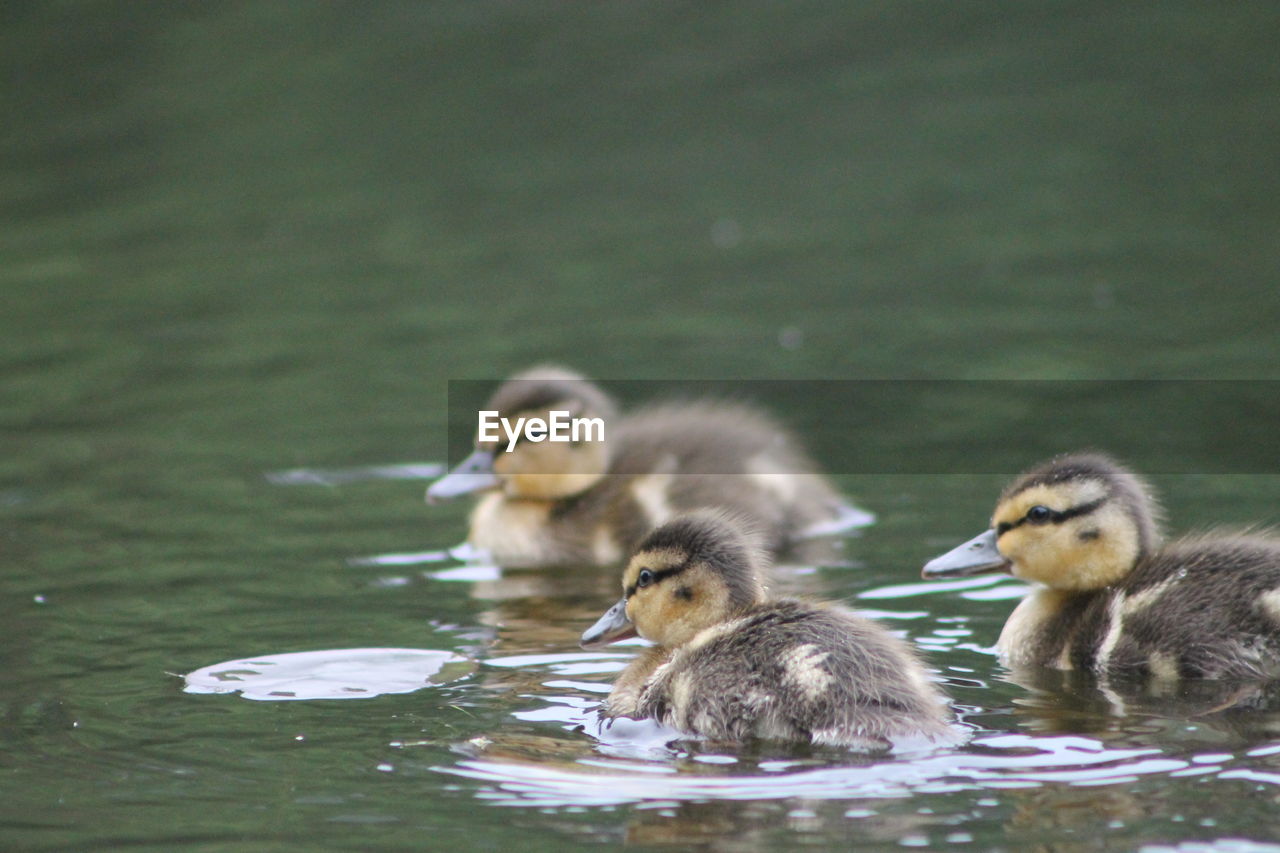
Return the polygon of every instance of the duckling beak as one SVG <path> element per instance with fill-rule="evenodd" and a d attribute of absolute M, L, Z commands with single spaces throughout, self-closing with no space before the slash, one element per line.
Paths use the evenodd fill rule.
<path fill-rule="evenodd" d="M 493 452 L 477 449 L 443 477 L 431 484 L 426 493 L 426 503 L 433 504 L 467 494 L 498 486 L 501 482 L 493 470 Z"/>
<path fill-rule="evenodd" d="M 634 625 L 626 615 L 626 599 L 623 598 L 613 606 L 592 626 L 580 638 L 580 646 L 585 649 L 600 648 L 614 642 L 636 636 L 637 632 Z"/>
<path fill-rule="evenodd" d="M 996 530 L 991 529 L 926 563 L 922 571 L 922 577 L 926 579 L 937 579 L 963 577 L 999 571 L 1008 571 L 1011 564 L 998 550 Z"/>

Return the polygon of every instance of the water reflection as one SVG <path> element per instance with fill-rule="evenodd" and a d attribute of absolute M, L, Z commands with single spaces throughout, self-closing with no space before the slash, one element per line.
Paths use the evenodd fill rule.
<path fill-rule="evenodd" d="M 618 570 L 579 566 L 510 570 L 443 549 L 372 557 L 343 576 L 389 602 L 432 601 L 445 594 L 460 602 L 453 618 L 469 626 L 478 667 L 472 677 L 458 683 L 450 731 L 421 736 L 411 724 L 383 743 L 395 754 L 382 764 L 448 778 L 444 787 L 470 802 L 516 808 L 569 835 L 656 846 L 693 844 L 719 850 L 792 847 L 799 839 L 826 842 L 855 832 L 860 842 L 933 847 L 1013 845 L 1060 851 L 1096 848 L 1099 830 L 1138 843 L 1191 837 L 1179 820 L 1206 813 L 1194 786 L 1212 783 L 1215 791 L 1245 791 L 1269 810 L 1280 797 L 1280 733 L 1273 690 L 1255 685 L 1190 684 L 1173 691 L 1100 685 L 1063 673 L 1007 673 L 997 665 L 991 644 L 1022 584 L 997 576 L 942 583 L 905 582 L 899 541 L 877 553 L 879 530 L 858 541 L 827 540 L 823 548 L 778 567 L 775 592 L 845 600 L 916 645 L 931 664 L 971 737 L 958 748 L 913 747 L 885 756 L 757 743 L 730 750 L 694 742 L 642 720 L 600 726 L 594 709 L 634 650 L 624 646 L 589 654 L 576 648 L 581 629 L 617 598 Z M 1209 839 L 1213 826 L 1197 827 Z"/>
<path fill-rule="evenodd" d="M 918 839 L 927 844 L 935 826 L 942 822 L 936 815 L 907 812 L 880 813 L 872 808 L 846 808 L 844 804 L 833 805 L 801 798 L 778 801 L 767 800 L 748 803 L 702 802 L 679 802 L 635 810 L 627 824 L 625 838 L 628 843 L 657 846 L 677 846 L 694 845 L 717 851 L 757 850 L 771 845 L 783 846 L 797 837 L 835 838 L 847 835 L 851 821 L 855 821 L 860 841 L 890 844 Z"/>
<path fill-rule="evenodd" d="M 1099 680 L 1086 673 L 1031 669 L 1009 672 L 1004 678 L 1028 691 L 1014 700 L 1014 712 L 1023 728 L 1039 732 L 1086 732 L 1103 737 L 1138 737 L 1167 734 L 1171 726 L 1178 728 L 1180 741 L 1249 744 L 1280 736 L 1280 684 L 1230 680 L 1186 679 L 1175 682 Z"/>
<path fill-rule="evenodd" d="M 1131 782 L 1145 775 L 1168 773 L 1190 767 L 1190 761 L 1164 755 L 1159 748 L 1113 748 L 1096 739 L 1076 736 L 1034 737 L 1010 733 L 976 737 L 967 748 L 957 749 L 924 746 L 896 750 L 892 757 L 766 745 L 750 747 L 712 761 L 696 749 L 681 748 L 665 762 L 646 763 L 606 758 L 580 759 L 571 764 L 516 759 L 508 747 L 439 770 L 491 783 L 484 797 L 511 805 L 600 805 L 660 801 L 745 800 L 800 798 L 819 800 L 877 799 L 907 796 L 913 793 L 943 793 L 983 788 L 997 790 L 1040 787 L 1048 782 L 1083 786 Z M 582 713 L 562 714 L 559 721 L 585 723 Z"/>

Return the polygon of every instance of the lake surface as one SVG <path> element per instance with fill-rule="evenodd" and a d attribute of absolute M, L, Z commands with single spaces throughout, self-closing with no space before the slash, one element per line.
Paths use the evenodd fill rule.
<path fill-rule="evenodd" d="M 1252 711 L 1226 711 L 1213 684 L 1166 695 L 1122 695 L 1062 679 L 1012 680 L 990 649 L 1021 588 L 1010 580 L 923 584 L 920 564 L 982 529 L 1004 478 L 1049 453 L 1085 445 L 1117 450 L 1154 476 L 1174 531 L 1280 521 L 1276 436 L 1268 431 L 1280 368 L 1280 63 L 1274 61 L 1280 14 L 1273 3 L 897 3 L 864 4 L 388 3 L 355 4 L 25 3 L 0 10 L 0 548 L 0 848 L 28 850 L 563 849 L 698 844 L 725 851 L 820 847 L 1003 849 L 1245 849 L 1280 843 L 1280 718 L 1265 695 Z M 463 567 L 437 552 L 464 539 L 466 505 L 424 506 L 424 476 L 449 457 L 449 380 L 493 380 L 537 361 L 561 361 L 609 381 L 627 403 L 676 391 L 690 377 L 760 400 L 800 432 L 844 490 L 880 517 L 834 559 L 785 570 L 789 584 L 873 614 L 920 648 L 970 733 L 964 747 L 874 757 L 760 747 L 724 753 L 627 732 L 592 732 L 589 712 L 629 653 L 583 654 L 576 638 L 617 596 L 616 573 L 583 567 L 503 573 Z M 442 667 L 421 690 L 339 700 L 185 693 L 183 675 L 213 665 L 297 652 L 373 648 L 442 654 L 329 662 L 328 685 L 389 684 L 379 665 Z M 950 380 L 940 391 L 892 381 L 861 402 L 832 392 L 853 380 Z M 1133 406 L 1136 388 L 1170 388 L 1186 410 Z M 1052 379 L 1053 403 L 1008 381 Z"/>

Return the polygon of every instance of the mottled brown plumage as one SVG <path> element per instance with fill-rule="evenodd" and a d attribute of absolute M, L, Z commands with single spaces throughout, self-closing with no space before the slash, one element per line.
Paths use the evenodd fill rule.
<path fill-rule="evenodd" d="M 1147 484 L 1111 459 L 1093 453 L 1053 459 L 1016 479 L 1003 493 L 992 517 L 992 529 L 926 565 L 925 577 L 951 577 L 1000 570 L 1040 584 L 1009 617 L 998 644 L 1002 659 L 1011 666 L 1033 665 L 1166 680 L 1187 677 L 1275 678 L 1280 675 L 1280 540 L 1259 534 L 1227 533 L 1189 537 L 1161 546 L 1158 508 Z"/>
<path fill-rule="evenodd" d="M 624 598 L 582 637 L 585 646 L 594 647 L 636 633 L 658 645 L 646 650 L 620 675 L 601 712 L 608 717 L 650 718 L 687 733 L 717 741 L 739 742 L 755 738 L 861 748 L 884 748 L 903 738 L 920 737 L 943 741 L 954 738 L 944 701 L 909 648 L 883 628 L 836 605 L 789 599 L 769 600 L 760 578 L 768 559 L 738 521 L 718 512 L 702 511 L 684 515 L 655 530 L 638 548 L 623 574 Z"/>
<path fill-rule="evenodd" d="M 507 417 L 544 416 L 551 410 L 570 410 L 574 417 L 600 417 L 605 423 L 605 441 L 562 444 L 521 442 L 508 454 L 504 443 L 478 442 L 477 451 L 462 467 L 427 490 L 429 500 L 486 490 L 472 515 L 469 542 L 504 565 L 608 564 L 621 562 L 647 532 L 682 511 L 714 506 L 739 513 L 763 532 L 769 550 L 783 550 L 813 524 L 829 521 L 850 508 L 824 479 L 786 431 L 770 417 L 748 406 L 727 402 L 693 401 L 653 405 L 620 417 L 610 397 L 579 375 L 561 368 L 541 367 L 519 374 L 499 387 L 486 407 Z"/>

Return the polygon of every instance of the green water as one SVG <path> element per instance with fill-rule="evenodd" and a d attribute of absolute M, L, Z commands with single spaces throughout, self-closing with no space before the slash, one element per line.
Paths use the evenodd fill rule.
<path fill-rule="evenodd" d="M 882 521 L 847 546 L 852 568 L 823 567 L 805 579 L 817 591 L 875 611 L 924 650 L 975 736 L 959 750 L 873 762 L 843 756 L 616 755 L 571 725 L 573 703 L 593 702 L 610 673 L 574 670 L 577 634 L 617 595 L 613 577 L 586 569 L 467 582 L 423 575 L 436 567 L 349 566 L 350 558 L 444 547 L 463 538 L 465 507 L 425 508 L 421 481 L 363 480 L 329 486 L 279 486 L 267 473 L 445 459 L 448 379 L 494 379 L 535 361 L 562 360 L 602 379 L 1280 379 L 1280 65 L 1274 58 L 1280 15 L 1273 3 L 899 3 L 6 3 L 0 16 L 0 501 L 0 846 L 10 849 L 535 849 L 699 843 L 723 850 L 815 846 L 1123 849 L 1196 840 L 1279 841 L 1280 751 L 1273 714 L 1208 714 L 1189 697 L 1111 698 L 1086 688 L 1009 683 L 990 650 L 1016 590 L 916 587 L 921 562 L 980 529 L 1002 479 L 962 458 L 909 475 L 873 467 L 876 416 L 795 392 L 781 416 L 818 429 L 823 464 Z M 266 702 L 183 693 L 181 674 L 218 661 L 281 652 L 378 646 L 452 650 L 479 662 L 476 673 L 439 688 L 356 701 Z M 1280 521 L 1280 485 L 1273 471 L 1160 466 L 1174 528 Z M 1107 446 L 1106 418 L 1082 426 L 1069 405 L 1016 428 L 993 406 L 988 430 L 1008 444 L 1008 471 L 1028 465 L 1058 430 Z M 857 420 L 857 444 L 839 441 L 844 417 Z M 983 382 L 957 390 L 981 410 Z"/>

